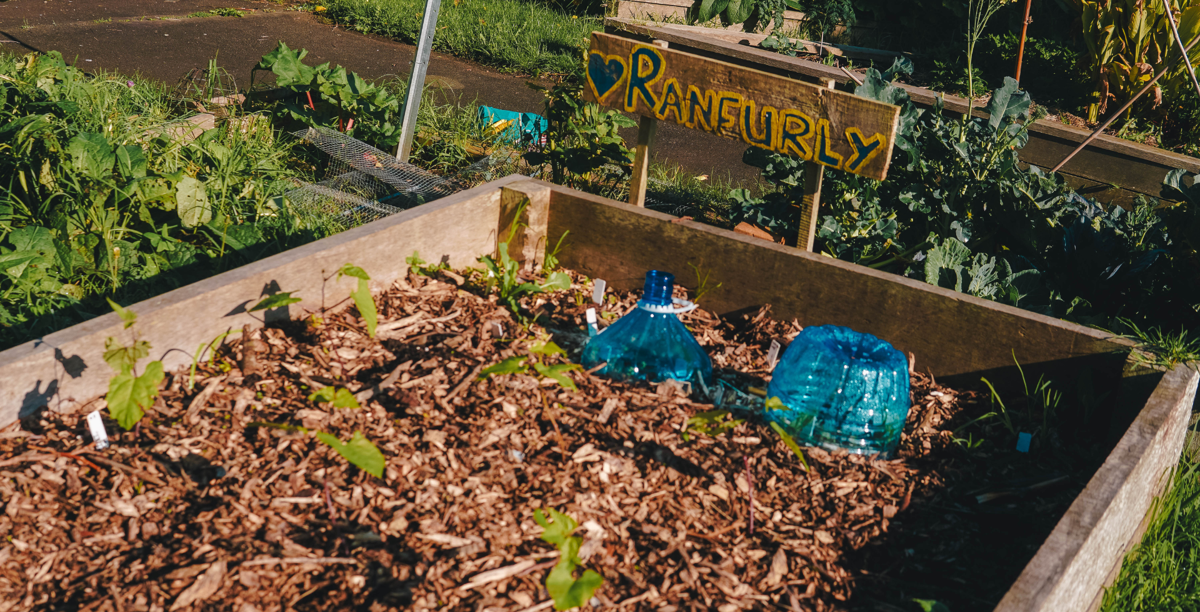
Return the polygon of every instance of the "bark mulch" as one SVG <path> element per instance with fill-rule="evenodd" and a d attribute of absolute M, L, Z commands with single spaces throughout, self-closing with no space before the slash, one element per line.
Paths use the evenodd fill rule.
<path fill-rule="evenodd" d="M 89 610 L 119 612 L 162 610 L 540 610 L 552 607 L 542 583 L 558 555 L 532 518 L 535 508 L 555 508 L 579 521 L 583 564 L 605 578 L 590 605 L 623 610 L 913 610 L 912 597 L 941 598 L 965 611 L 998 600 L 1091 473 L 1080 469 L 1052 495 L 1013 495 L 1019 504 L 987 509 L 962 500 L 966 489 L 1042 465 L 989 447 L 963 452 L 950 430 L 989 408 L 979 393 L 940 386 L 928 374 L 912 374 L 912 408 L 899 457 L 891 460 L 805 449 L 810 472 L 770 429 L 752 420 L 723 435 L 680 434 L 687 419 L 714 406 L 694 400 L 676 385 L 619 384 L 577 370 L 570 374 L 579 391 L 527 373 L 477 378 L 482 369 L 510 356 L 528 354 L 532 342 L 549 337 L 577 359 L 591 284 L 578 276 L 571 290 L 525 300 L 541 323 L 526 330 L 472 279 L 439 271 L 431 276 L 411 275 L 378 297 L 379 340 L 368 339 L 353 307 L 228 338 L 211 363 L 169 374 L 157 404 L 131 433 L 106 420 L 113 445 L 96 452 L 87 433 L 84 413 L 43 412 L 38 420 L 0 433 L 0 610 Z M 766 386 L 770 340 L 789 341 L 801 328 L 761 312 L 721 319 L 701 309 L 684 316 L 726 382 L 740 389 Z M 382 479 L 360 471 L 308 434 L 252 425 L 261 422 L 285 423 L 328 432 L 343 440 L 360 431 L 383 451 L 388 464 Z M 306 400 L 314 388 L 344 386 L 359 396 L 361 409 L 338 409 Z M 637 295 L 615 295 L 601 308 L 609 322 L 632 307 Z M 1024 538 L 997 533 L 996 515 L 1026 531 Z"/>

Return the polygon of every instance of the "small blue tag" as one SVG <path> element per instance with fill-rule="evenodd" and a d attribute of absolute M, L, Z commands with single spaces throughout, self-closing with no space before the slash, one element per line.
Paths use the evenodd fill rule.
<path fill-rule="evenodd" d="M 1018 442 L 1017 440 L 1016 451 L 1025 453 L 1029 451 L 1032 438 L 1032 434 L 1024 432 L 1020 432 L 1018 436 Z"/>

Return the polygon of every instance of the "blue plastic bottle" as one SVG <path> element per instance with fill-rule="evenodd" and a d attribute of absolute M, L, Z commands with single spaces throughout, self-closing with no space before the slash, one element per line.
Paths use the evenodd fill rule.
<path fill-rule="evenodd" d="M 643 297 L 634 310 L 608 327 L 601 333 L 591 338 L 584 349 L 581 361 L 587 370 L 607 362 L 597 373 L 618 380 L 628 381 L 643 380 L 656 383 L 669 379 L 696 383 L 698 377 L 706 386 L 712 379 L 711 360 L 692 335 L 678 319 L 677 314 L 691 309 L 677 310 L 672 306 L 673 274 L 653 270 L 646 273 Z"/>
<path fill-rule="evenodd" d="M 888 343 L 872 335 L 859 333 L 844 327 L 818 326 L 805 328 L 789 346 L 775 369 L 768 391 L 768 398 L 778 397 L 786 408 L 766 409 L 766 417 L 781 424 L 799 443 L 835 450 L 842 449 L 853 453 L 890 455 L 896 450 L 909 408 L 909 376 L 907 358 Z"/>

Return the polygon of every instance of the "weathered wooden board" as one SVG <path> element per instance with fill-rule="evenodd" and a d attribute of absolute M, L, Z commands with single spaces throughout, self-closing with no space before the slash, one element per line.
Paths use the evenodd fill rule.
<path fill-rule="evenodd" d="M 1136 419 L 1042 546 L 996 609 L 1000 612 L 1085 612 L 1091 609 L 1113 566 L 1121 562 L 1127 544 L 1137 532 L 1156 492 L 1161 491 L 1170 470 L 1178 464 L 1200 373 L 1181 364 L 1166 374 Z"/>
<path fill-rule="evenodd" d="M 978 383 L 978 374 L 1013 368 L 1013 355 L 1023 365 L 1118 355 L 1109 373 L 1118 375 L 1131 343 L 1103 332 L 894 275 L 660 213 L 626 205 L 565 188 L 556 188 L 552 194 L 548 239 L 555 242 L 567 230 L 569 246 L 559 256 L 562 265 L 606 280 L 613 288 L 630 289 L 640 287 L 646 269 L 660 269 L 673 273 L 678 284 L 695 288 L 694 265 L 722 287 L 707 294 L 702 305 L 723 314 L 770 304 L 775 317 L 798 320 L 802 325 L 839 324 L 883 338 L 905 353 L 915 352 L 920 370 L 930 369 L 938 378 L 971 374 Z"/>
<path fill-rule="evenodd" d="M 720 61 L 642 43 L 597 31 L 593 35 L 588 58 L 585 99 L 661 120 L 672 120 L 686 127 L 744 141 L 749 145 L 795 156 L 808 161 L 877 179 L 886 178 L 899 114 L 898 107 Z"/>
<path fill-rule="evenodd" d="M 429 260 L 462 267 L 495 250 L 500 240 L 512 240 L 513 251 L 535 263 L 546 245 L 570 231 L 560 258 L 564 265 L 605 279 L 616 288 L 639 287 L 647 268 L 671 271 L 686 286 L 694 265 L 723 286 L 705 298 L 704 306 L 725 314 L 771 304 L 776 317 L 799 319 L 805 325 L 836 323 L 878 335 L 918 355 L 918 366 L 942 378 L 956 374 L 974 376 L 1009 367 L 1012 350 L 1022 364 L 1062 363 L 1074 366 L 1088 359 L 1118 357 L 1118 373 L 1131 344 L 1093 330 L 898 277 L 560 187 L 514 175 L 226 273 L 129 307 L 140 315 L 135 331 L 153 345 L 152 357 L 162 359 L 169 368 L 188 364 L 195 347 L 227 329 L 262 325 L 243 310 L 266 292 L 290 290 L 307 299 L 291 315 L 318 308 L 323 288 L 328 296 L 339 290 L 328 273 L 351 261 L 371 272 L 376 289 L 406 272 L 404 258 L 416 251 Z M 1177 461 L 1200 374 L 1180 366 L 1160 377 L 1135 377 L 1154 392 L 1123 384 L 1119 401 L 1138 416 L 999 606 L 1000 611 L 1088 611 L 1132 540 L 1166 471 Z M 101 357 L 105 337 L 127 335 L 116 315 L 108 315 L 0 353 L 0 428 L 13 422 L 22 408 L 77 409 L 104 392 L 110 374 Z M 522 205 L 524 226 L 515 237 L 509 233 Z"/>
<path fill-rule="evenodd" d="M 529 186 L 523 177 L 514 175 L 280 254 L 130 306 L 140 317 L 133 329 L 125 330 L 116 314 L 105 315 L 0 353 L 0 428 L 41 407 L 69 410 L 104 394 L 113 373 L 102 358 L 106 337 L 115 337 L 129 343 L 133 333 L 150 343 L 152 359 L 162 359 L 167 369 L 187 365 L 199 345 L 228 330 L 261 325 L 260 317 L 244 311 L 266 294 L 290 290 L 305 301 L 290 307 L 292 317 L 320 308 L 323 294 L 331 305 L 343 299 L 352 288 L 347 281 L 323 280 L 346 263 L 353 263 L 370 273 L 375 290 L 386 286 L 408 270 L 404 259 L 417 251 L 427 261 L 445 261 L 455 267 L 477 265 L 476 257 L 494 252 L 498 237 L 509 229 L 511 213 L 501 217 L 501 190 L 530 190 L 531 210 L 541 209 L 542 219 L 533 219 L 535 227 L 544 227 L 545 186 Z M 544 238 L 524 236 L 520 244 L 536 244 L 544 249 Z"/>
<path fill-rule="evenodd" d="M 1163 177 L 1172 169 L 1183 168 L 1192 173 L 1200 173 L 1200 159 L 1102 134 L 1059 171 L 1070 184 L 1090 190 L 1086 194 L 1127 208 L 1138 195 L 1159 196 Z M 757 46 L 766 37 L 761 34 L 721 31 L 678 25 L 649 25 L 626 19 L 608 19 L 605 29 L 636 39 L 657 39 L 666 41 L 673 47 L 693 54 L 733 61 L 787 78 L 833 79 L 839 83 L 849 83 L 849 77 L 837 68 L 763 49 Z M 1049 170 L 1091 133 L 1050 119 L 1041 119 L 1030 127 L 1030 141 L 1020 152 L 1021 161 Z M 941 97 L 946 115 L 960 116 L 968 110 L 965 98 L 899 83 L 918 107 L 929 108 Z M 987 117 L 986 113 L 976 105 L 974 116 Z M 889 64 L 891 59 L 876 64 Z"/>

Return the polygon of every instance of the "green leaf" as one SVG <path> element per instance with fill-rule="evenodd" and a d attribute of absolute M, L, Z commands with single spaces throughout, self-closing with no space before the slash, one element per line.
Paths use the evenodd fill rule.
<path fill-rule="evenodd" d="M 528 371 L 528 366 L 523 363 L 527 357 L 522 355 L 508 358 L 481 371 L 478 378 L 482 379 L 495 374 L 513 374 L 524 373 Z"/>
<path fill-rule="evenodd" d="M 191 228 L 199 226 L 209 222 L 213 215 L 212 207 L 208 200 L 204 184 L 196 179 L 186 175 L 176 186 L 177 212 L 184 227 Z"/>
<path fill-rule="evenodd" d="M 532 353 L 545 356 L 560 355 L 566 356 L 566 352 L 560 347 L 552 341 L 538 341 L 530 345 L 529 350 Z"/>
<path fill-rule="evenodd" d="M 533 365 L 536 371 L 543 376 L 554 380 L 567 389 L 577 392 L 578 389 L 573 380 L 566 375 L 566 372 L 573 370 L 583 370 L 579 364 L 559 364 L 551 366 L 546 366 L 539 362 L 534 362 Z"/>
<path fill-rule="evenodd" d="M 361 431 L 355 431 L 350 440 L 344 444 L 335 436 L 320 431 L 315 435 L 319 440 L 332 448 L 350 463 L 377 477 L 382 477 L 385 466 L 385 457 L 373 443 L 364 437 Z"/>
<path fill-rule="evenodd" d="M 346 263 L 338 272 L 338 280 L 343 276 L 350 276 L 358 279 L 357 289 L 350 294 L 366 324 L 368 335 L 374 339 L 377 325 L 377 313 L 376 306 L 369 288 L 369 276 L 362 268 Z"/>
<path fill-rule="evenodd" d="M 130 346 L 125 346 L 118 343 L 115 338 L 109 337 L 106 341 L 103 359 L 116 371 L 120 373 L 130 373 L 137 361 L 148 356 L 151 346 L 147 341 L 139 340 Z"/>
<path fill-rule="evenodd" d="M 805 457 L 801 449 L 790 435 L 776 422 L 772 421 L 770 424 L 771 428 L 778 434 L 784 443 L 799 459 L 805 471 L 810 471 Z"/>
<path fill-rule="evenodd" d="M 924 267 L 925 279 L 927 283 L 962 292 L 962 266 L 970 259 L 971 251 L 967 246 L 955 238 L 946 238 L 942 244 L 930 250 L 927 255 Z"/>
<path fill-rule="evenodd" d="M 744 419 L 725 419 L 732 414 L 727 410 L 715 410 L 698 413 L 685 422 L 682 431 L 694 430 L 709 436 L 717 436 L 731 431 L 743 423 Z"/>
<path fill-rule="evenodd" d="M 126 430 L 131 430 L 144 415 L 144 411 L 150 407 L 158 393 L 158 387 L 164 376 L 162 361 L 152 361 L 147 366 L 146 370 L 141 376 L 135 377 L 129 372 L 118 374 L 111 379 L 106 399 L 110 415 Z"/>
<path fill-rule="evenodd" d="M 541 509 L 535 509 L 534 516 L 535 522 L 544 529 L 541 539 L 560 548 L 565 544 L 578 525 L 571 517 L 552 508 L 548 508 L 549 520 Z"/>
<path fill-rule="evenodd" d="M 552 291 L 562 291 L 570 289 L 571 285 L 571 280 L 568 274 L 561 272 L 554 272 L 549 275 L 547 282 L 541 285 L 540 289 L 545 292 Z"/>
<path fill-rule="evenodd" d="M 1018 82 L 1010 77 L 1005 77 L 1004 86 L 993 91 L 992 97 L 985 109 L 989 114 L 989 125 L 994 129 L 998 129 L 1003 119 L 1010 118 L 1014 121 L 1020 119 L 1027 119 L 1031 103 L 1031 99 L 1028 93 L 1020 90 Z"/>
<path fill-rule="evenodd" d="M 292 51 L 284 42 L 280 41 L 278 47 L 273 51 L 263 56 L 256 69 L 269 70 L 275 74 L 277 87 L 309 87 L 315 75 L 315 71 L 301 61 L 307 54 L 307 50 Z"/>
<path fill-rule="evenodd" d="M 913 599 L 914 602 L 921 606 L 923 612 L 950 612 L 949 608 L 943 604 L 934 600 Z"/>
<path fill-rule="evenodd" d="M 106 298 L 106 299 L 110 306 L 119 316 L 124 322 L 124 329 L 127 329 L 135 323 L 137 318 L 137 314 L 119 305 L 110 298 Z"/>
<path fill-rule="evenodd" d="M 319 403 L 330 403 L 334 408 L 355 409 L 360 408 L 360 405 L 354 395 L 347 388 L 339 387 L 327 386 L 309 395 L 307 400 Z"/>
<path fill-rule="evenodd" d="M 563 557 L 551 571 L 546 580 L 546 589 L 553 600 L 555 609 L 561 611 L 581 607 L 591 598 L 595 590 L 603 584 L 603 579 L 598 573 L 587 569 L 579 579 L 575 579 L 572 574 L 577 564 Z"/>
<path fill-rule="evenodd" d="M 742 23 L 749 19 L 756 5 L 756 0 L 730 0 L 724 12 L 725 18 L 728 23 L 735 24 Z"/>
<path fill-rule="evenodd" d="M 103 135 L 94 133 L 80 133 L 68 142 L 67 151 L 71 158 L 73 167 L 88 177 L 95 179 L 101 179 L 110 176 L 116 159 L 113 147 Z"/>
<path fill-rule="evenodd" d="M 146 177 L 147 172 L 147 162 L 142 149 L 139 145 L 122 145 L 116 148 L 116 155 L 118 171 L 128 180 Z"/>
<path fill-rule="evenodd" d="M 291 304 L 301 302 L 302 298 L 292 297 L 292 292 L 279 292 L 262 299 L 259 302 L 249 309 L 249 312 L 254 312 L 269 309 L 285 307 Z"/>

